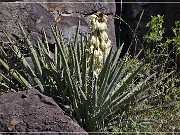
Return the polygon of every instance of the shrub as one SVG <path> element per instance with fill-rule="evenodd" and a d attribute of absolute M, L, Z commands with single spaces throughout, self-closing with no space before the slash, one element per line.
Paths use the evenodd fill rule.
<path fill-rule="evenodd" d="M 140 102 L 136 102 L 136 105 L 131 107 L 130 111 L 128 115 L 126 126 L 118 128 L 116 127 L 112 127 L 111 126 L 112 130 L 121 131 L 155 132 L 180 132 L 179 121 L 179 101 L 180 97 L 179 88 L 179 72 L 178 68 L 179 48 L 179 21 L 175 21 L 175 26 L 172 30 L 174 34 L 172 37 L 165 37 L 164 34 L 165 29 L 163 26 L 163 16 L 158 15 L 156 16 L 152 16 L 152 20 L 147 24 L 149 31 L 145 36 L 145 41 L 146 45 L 144 50 L 145 54 L 145 58 L 149 60 L 149 64 L 148 64 L 146 72 L 144 72 L 139 76 L 142 76 L 147 73 L 153 71 L 157 72 L 153 79 L 153 83 L 159 82 L 148 90 L 141 94 L 143 100 L 140 100 Z M 158 81 L 160 76 L 164 76 L 173 71 L 175 72 L 162 81 Z M 136 66 L 138 62 L 137 63 L 133 66 Z"/>

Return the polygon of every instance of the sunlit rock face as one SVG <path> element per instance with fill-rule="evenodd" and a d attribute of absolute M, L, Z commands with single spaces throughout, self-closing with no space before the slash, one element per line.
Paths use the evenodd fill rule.
<path fill-rule="evenodd" d="M 78 24 L 79 19 L 80 21 L 80 32 L 83 34 L 90 33 L 90 24 L 89 22 L 90 16 L 98 11 L 100 11 L 107 15 L 108 17 L 107 28 L 108 26 L 107 32 L 112 43 L 113 48 L 116 49 L 116 41 L 115 28 L 113 16 L 115 15 L 116 9 L 115 1 L 113 0 L 96 0 L 92 2 L 92 1 L 87 0 L 81 1 L 83 0 L 70 1 L 66 2 L 66 0 L 47 0 L 47 2 L 52 2 L 50 3 L 46 3 L 42 5 L 54 16 L 57 25 L 61 30 L 62 28 L 65 38 L 68 38 L 69 35 L 73 35 L 75 34 L 75 30 Z M 54 2 L 59 2 L 57 3 L 52 3 Z"/>

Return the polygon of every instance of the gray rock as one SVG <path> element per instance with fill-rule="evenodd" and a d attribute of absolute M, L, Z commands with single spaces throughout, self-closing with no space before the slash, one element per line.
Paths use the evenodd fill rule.
<path fill-rule="evenodd" d="M 89 30 L 90 24 L 89 19 L 90 15 L 97 12 L 97 11 L 101 11 L 109 16 L 110 20 L 108 22 L 108 28 L 107 32 L 112 43 L 113 48 L 116 49 L 116 38 L 114 30 L 114 21 L 112 18 L 115 13 L 116 8 L 115 3 L 106 3 L 107 1 L 98 0 L 91 2 L 87 1 L 89 0 L 83 1 L 79 0 L 75 2 L 68 3 L 64 0 L 57 1 L 55 0 L 47 0 L 42 2 L 51 2 L 49 3 L 40 3 L 43 1 L 31 0 L 22 0 L 26 3 L 4 3 L 0 4 L 1 11 L 0 12 L 0 30 L 6 30 L 13 38 L 18 39 L 22 38 L 21 33 L 17 25 L 17 22 L 21 22 L 30 34 L 30 40 L 35 41 L 38 35 L 42 35 L 40 34 L 43 27 L 47 32 L 48 37 L 50 44 L 54 43 L 50 29 L 50 25 L 55 25 L 56 23 L 58 27 L 62 30 L 65 38 L 68 40 L 69 36 L 73 38 L 79 19 L 80 21 L 80 33 L 90 33 L 90 28 Z M 2 37 L 4 41 L 5 39 L 2 33 L 0 33 L 0 37 Z M 60 3 L 53 3 L 58 2 Z"/>
<path fill-rule="evenodd" d="M 52 11 L 57 10 L 61 13 L 65 13 L 69 14 L 74 13 L 74 14 L 78 13 L 86 15 L 89 15 L 99 10 L 100 10 L 107 14 L 114 14 L 116 10 L 114 1 L 110 0 L 96 0 L 92 1 L 86 0 L 78 0 L 74 1 L 72 0 L 67 2 L 67 0 L 46 0 L 46 2 L 50 2 L 51 3 L 46 3 L 47 10 L 48 9 Z M 39 1 L 37 0 L 32 0 L 35 1 Z M 30 0 L 26 0 L 24 1 L 28 1 Z"/>
<path fill-rule="evenodd" d="M 113 16 L 115 15 L 116 7 L 115 3 L 112 3 L 116 1 L 114 0 L 96 0 L 92 2 L 93 1 L 85 0 L 79 0 L 68 2 L 65 1 L 67 0 L 45 0 L 48 2 L 52 2 L 50 3 L 42 3 L 43 6 L 54 16 L 57 26 L 63 31 L 65 38 L 68 38 L 69 37 L 69 33 L 75 33 L 75 30 L 78 24 L 79 19 L 81 23 L 80 25 L 81 25 L 80 29 L 81 33 L 90 33 L 90 28 L 89 30 L 90 24 L 89 17 L 94 13 L 95 13 L 98 11 L 100 11 L 104 13 L 109 16 L 108 23 L 108 28 L 107 32 L 111 41 L 112 41 L 112 45 L 115 51 L 116 47 L 116 39 L 114 21 Z M 60 2 L 58 3 L 52 3 L 54 2 Z M 110 3 L 105 3 L 107 2 L 112 2 Z M 26 0 L 24 1 L 28 1 L 30 0 Z"/>
<path fill-rule="evenodd" d="M 72 134 L 74 132 L 73 134 L 82 134 L 87 135 L 87 133 L 75 122 L 69 117 L 65 115 L 61 108 L 60 109 L 56 103 L 55 103 L 53 99 L 43 95 L 36 90 L 34 89 L 28 89 L 30 90 L 13 93 L 8 93 L 6 94 L 4 93 L 0 95 L 0 132 L 44 132 L 43 135 L 50 134 L 45 132 L 62 132 L 60 133 L 54 133 L 57 134 L 64 134 L 68 132 L 72 132 L 68 134 Z M 25 134 L 23 135 L 27 134 L 29 133 L 23 133 Z M 19 133 L 14 133 L 17 134 Z M 39 133 L 34 133 L 37 134 Z"/>
<path fill-rule="evenodd" d="M 50 44 L 54 42 L 52 36 L 51 30 L 50 29 L 50 25 L 55 25 L 54 17 L 45 9 L 43 7 L 41 4 L 33 3 L 0 3 L 0 36 L 5 43 L 7 40 L 2 32 L 3 31 L 4 31 L 12 38 L 18 41 L 18 40 L 22 39 L 22 35 L 18 25 L 18 23 L 22 24 L 29 35 L 30 39 L 34 42 L 37 38 L 37 36 L 41 36 L 42 34 L 42 28 L 44 28 L 47 32 L 47 36 L 49 40 Z"/>

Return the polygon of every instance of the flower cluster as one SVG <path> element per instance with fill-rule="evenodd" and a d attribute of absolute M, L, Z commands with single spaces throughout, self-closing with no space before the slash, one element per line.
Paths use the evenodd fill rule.
<path fill-rule="evenodd" d="M 107 34 L 105 30 L 107 29 L 107 15 L 103 15 L 105 14 L 98 12 L 95 14 L 91 15 L 90 22 L 91 20 L 91 29 L 92 33 L 90 43 L 89 53 L 92 54 L 94 50 L 94 54 L 95 62 L 94 60 L 95 66 L 94 73 L 96 77 L 97 77 L 101 70 L 106 58 L 110 51 L 111 47 L 111 41 L 109 39 Z"/>

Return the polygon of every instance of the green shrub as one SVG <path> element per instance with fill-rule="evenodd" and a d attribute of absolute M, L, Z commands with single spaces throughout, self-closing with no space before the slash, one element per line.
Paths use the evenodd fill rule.
<path fill-rule="evenodd" d="M 178 21 L 175 22 L 175 28 L 172 28 L 174 35 L 173 37 L 165 37 L 163 36 L 165 28 L 163 26 L 163 16 L 158 15 L 151 18 L 153 19 L 147 25 L 150 29 L 149 33 L 145 36 L 145 40 L 148 42 L 150 42 L 152 43 L 147 45 L 152 45 L 153 42 L 154 48 L 152 49 L 148 49 L 152 47 L 147 47 L 146 53 L 146 57 L 150 59 L 150 62 L 152 66 L 151 70 L 152 69 L 158 71 L 158 74 L 162 74 L 162 75 L 174 70 L 174 71 L 177 71 L 169 77 L 164 81 L 163 81 L 157 85 L 156 86 L 157 91 L 161 92 L 164 94 L 171 93 L 170 90 L 171 89 L 177 88 L 177 85 L 179 81 L 178 61 L 177 60 L 179 56 L 179 52 L 180 36 L 179 30 L 180 26 L 180 22 Z M 156 35 L 157 36 L 152 36 L 152 35 Z"/>
<path fill-rule="evenodd" d="M 149 32 L 145 36 L 146 46 L 144 51 L 146 59 L 149 59 L 148 71 L 152 72 L 153 71 L 157 72 L 156 76 L 154 76 L 153 81 L 156 82 L 159 80 L 159 76 L 163 76 L 172 71 L 176 71 L 164 80 L 159 82 L 155 85 L 149 90 L 141 95 L 148 98 L 141 98 L 145 100 L 140 101 L 142 102 L 137 102 L 135 107 L 132 107 L 130 112 L 128 116 L 129 124 L 129 128 L 124 127 L 120 130 L 126 131 L 153 132 L 179 132 L 180 130 L 179 124 L 180 120 L 179 109 L 180 111 L 179 104 L 180 95 L 179 86 L 179 80 L 180 82 L 179 75 L 178 65 L 179 51 L 179 43 L 180 43 L 179 39 L 180 35 L 179 30 L 179 21 L 175 21 L 175 26 L 172 30 L 174 34 L 172 37 L 164 37 L 164 32 L 165 28 L 163 26 L 163 16 L 158 15 L 151 18 L 153 19 L 148 23 L 147 27 L 149 27 Z"/>
<path fill-rule="evenodd" d="M 156 42 L 162 41 L 164 32 L 163 21 L 164 23 L 163 17 L 165 16 L 156 15 L 158 16 L 151 16 L 151 21 L 145 26 L 150 28 L 150 31 L 145 37 L 148 42 L 153 42 L 151 41 Z"/>

